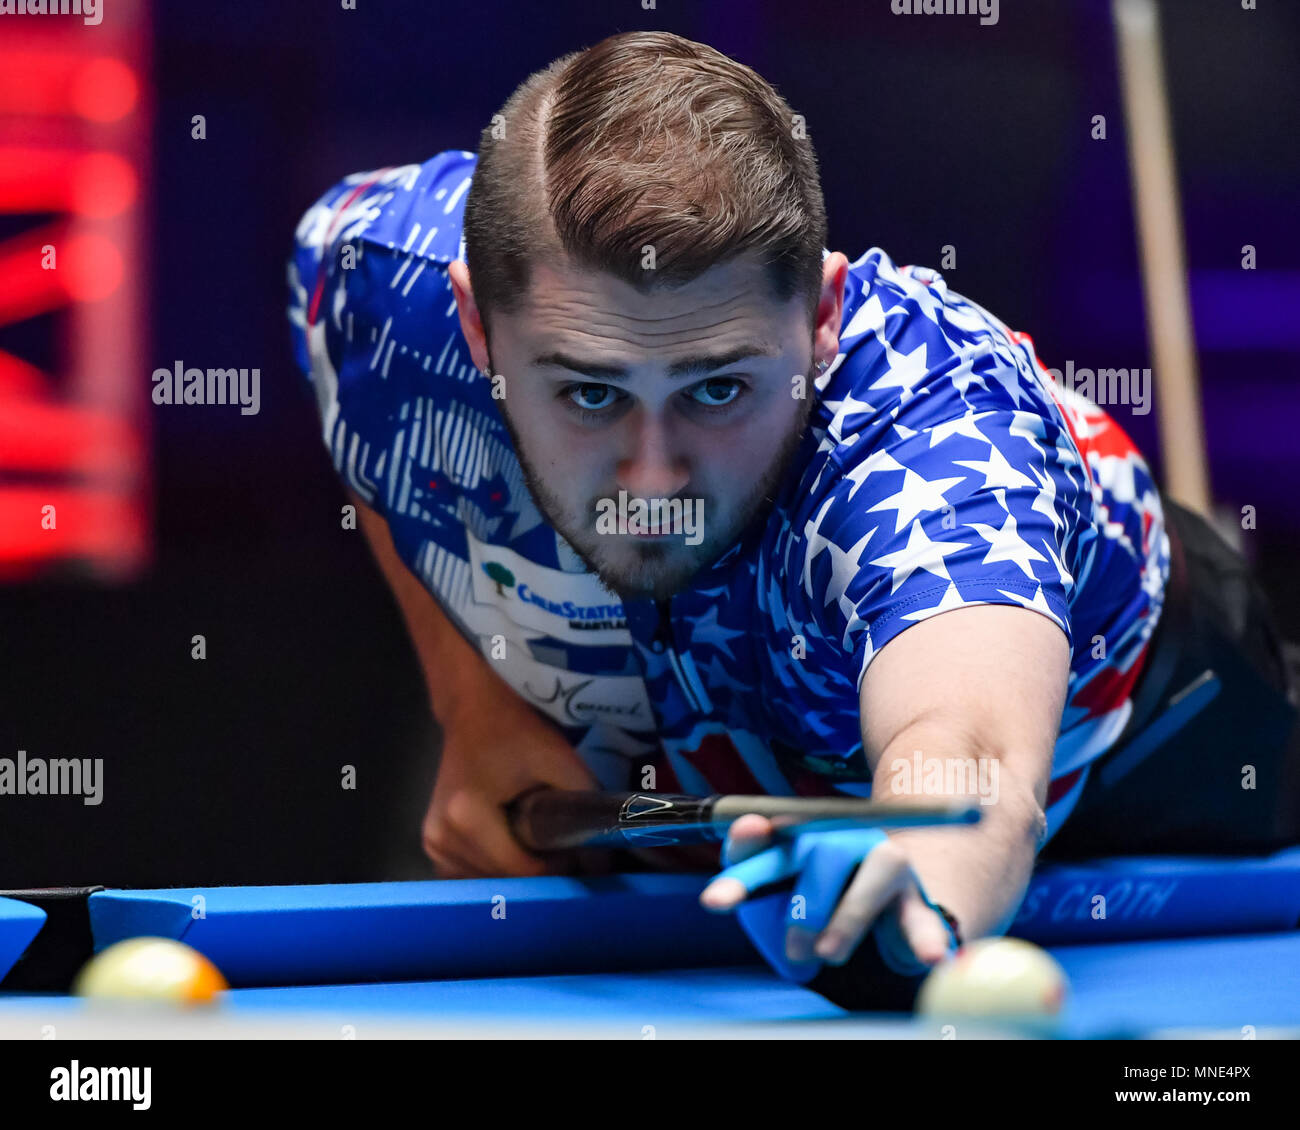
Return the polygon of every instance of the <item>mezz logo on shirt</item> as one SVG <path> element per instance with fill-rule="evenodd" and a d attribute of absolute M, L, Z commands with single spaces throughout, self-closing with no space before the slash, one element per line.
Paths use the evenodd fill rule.
<path fill-rule="evenodd" d="M 655 729 L 655 721 L 643 680 L 636 676 L 592 676 L 569 671 L 531 659 L 523 649 L 511 648 L 503 658 L 494 660 L 494 668 L 519 695 L 562 726 L 590 726 L 600 721 L 627 731 L 648 731 Z"/>

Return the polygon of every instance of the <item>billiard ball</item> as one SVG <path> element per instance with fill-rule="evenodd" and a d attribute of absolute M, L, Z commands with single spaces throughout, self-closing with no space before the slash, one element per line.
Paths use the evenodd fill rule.
<path fill-rule="evenodd" d="M 1046 951 L 1026 941 L 1010 938 L 985 938 L 965 946 L 928 973 L 917 998 L 917 1013 L 936 1020 L 980 1019 L 1050 1030 L 1064 1007 L 1069 982 L 1061 966 Z"/>
<path fill-rule="evenodd" d="M 81 970 L 73 987 L 76 994 L 89 998 L 159 1002 L 187 1005 L 211 1003 L 218 993 L 229 988 L 225 978 L 212 962 L 196 950 L 178 941 L 160 937 L 137 937 L 115 943 L 92 958 Z"/>

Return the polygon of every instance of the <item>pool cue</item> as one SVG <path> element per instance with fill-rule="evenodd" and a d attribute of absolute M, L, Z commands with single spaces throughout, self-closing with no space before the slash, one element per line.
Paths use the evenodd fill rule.
<path fill-rule="evenodd" d="M 1174 149 L 1161 53 L 1158 8 L 1153 0 L 1111 0 L 1118 44 L 1121 80 L 1149 338 L 1158 394 L 1163 401 L 1157 414 L 1166 490 L 1183 504 L 1207 519 L 1213 519 L 1195 348 L 1189 300 Z"/>
<path fill-rule="evenodd" d="M 542 787 L 528 791 L 506 807 L 513 833 L 522 845 L 535 853 L 602 845 L 656 846 L 720 842 L 735 819 L 750 813 L 766 816 L 778 824 L 778 834 L 802 830 L 834 830 L 852 828 L 895 828 L 975 824 L 980 818 L 979 805 L 965 800 L 934 803 L 887 803 L 852 797 L 803 797 L 720 795 L 702 797 L 673 794 L 563 790 Z"/>

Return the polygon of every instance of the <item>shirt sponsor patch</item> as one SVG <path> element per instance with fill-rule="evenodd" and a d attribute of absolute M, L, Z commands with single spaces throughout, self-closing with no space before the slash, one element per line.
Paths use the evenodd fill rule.
<path fill-rule="evenodd" d="M 627 626 L 624 605 L 591 573 L 570 573 L 537 565 L 509 549 L 480 542 L 467 532 L 475 602 L 496 606 L 516 623 L 568 643 L 631 646 L 632 638 Z"/>
<path fill-rule="evenodd" d="M 655 722 L 643 680 L 638 677 L 585 675 L 540 663 L 512 646 L 504 659 L 492 660 L 492 666 L 521 697 L 558 723 L 567 726 L 590 726 L 597 722 L 604 722 L 626 731 L 654 731 Z"/>

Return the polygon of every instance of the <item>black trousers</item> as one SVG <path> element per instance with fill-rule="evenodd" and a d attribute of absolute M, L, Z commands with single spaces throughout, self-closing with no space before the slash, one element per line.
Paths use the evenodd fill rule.
<path fill-rule="evenodd" d="M 1040 855 L 1044 859 L 1079 859 L 1102 855 L 1145 853 L 1260 854 L 1300 842 L 1300 728 L 1297 724 L 1295 653 L 1282 645 L 1267 600 L 1243 559 L 1201 518 L 1166 498 L 1164 504 L 1172 551 L 1171 580 L 1144 674 L 1134 692 L 1134 717 L 1114 748 L 1094 765 L 1078 805 Z M 1218 694 L 1189 716 L 1188 703 L 1200 702 L 1217 684 Z M 1182 726 L 1153 744 L 1152 736 L 1180 722 Z"/>

